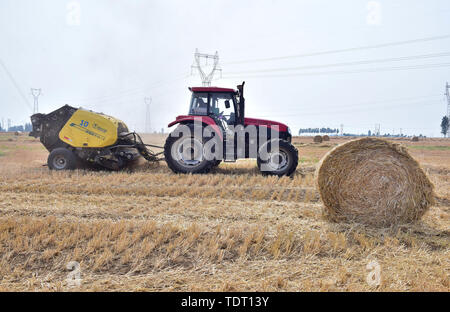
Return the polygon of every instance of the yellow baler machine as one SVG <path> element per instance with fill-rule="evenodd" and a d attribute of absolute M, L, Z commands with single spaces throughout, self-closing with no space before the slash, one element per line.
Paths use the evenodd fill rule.
<path fill-rule="evenodd" d="M 73 147 L 81 148 L 82 147 L 91 147 L 100 148 L 114 145 L 117 141 L 118 137 L 118 129 L 120 124 L 124 124 L 122 121 L 106 115 L 96 113 L 82 109 L 77 109 L 59 133 L 59 139 L 64 142 Z"/>
<path fill-rule="evenodd" d="M 115 170 L 122 168 L 137 160 L 141 156 L 150 161 L 159 161 L 158 156 L 162 153 L 154 153 L 146 147 L 150 146 L 160 148 L 159 146 L 144 144 L 140 136 L 134 132 L 129 132 L 128 128 L 121 120 L 99 113 L 79 108 L 79 109 L 66 105 L 48 114 L 36 114 L 31 117 L 33 129 L 29 136 L 38 137 L 50 153 L 47 164 L 52 169 L 59 170 L 79 168 L 83 163 Z"/>

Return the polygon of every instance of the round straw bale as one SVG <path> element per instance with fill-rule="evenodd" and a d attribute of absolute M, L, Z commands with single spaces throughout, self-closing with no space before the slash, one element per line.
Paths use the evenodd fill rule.
<path fill-rule="evenodd" d="M 327 135 L 325 135 L 322 137 L 323 141 L 330 141 L 330 137 Z"/>
<path fill-rule="evenodd" d="M 395 224 L 410 223 L 420 219 L 434 201 L 433 185 L 427 177 L 416 160 L 411 157 L 404 146 L 381 139 L 369 138 L 362 138 L 339 145 L 322 158 L 316 173 L 317 181 L 321 198 L 324 204 L 324 216 L 329 220 L 337 222 L 341 221 L 362 223 L 370 226 L 385 227 Z"/>
<path fill-rule="evenodd" d="M 316 135 L 315 137 L 314 135 L 313 141 L 316 143 L 322 143 L 322 136 L 318 135 Z"/>
<path fill-rule="evenodd" d="M 418 140 L 420 139 L 416 136 L 412 137 L 411 141 L 416 142 L 420 141 Z"/>

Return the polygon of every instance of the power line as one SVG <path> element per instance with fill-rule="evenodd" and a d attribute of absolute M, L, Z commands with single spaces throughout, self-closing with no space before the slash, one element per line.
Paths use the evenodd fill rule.
<path fill-rule="evenodd" d="M 187 79 L 190 75 L 186 73 L 186 74 L 175 76 L 178 78 L 167 80 L 161 80 L 150 84 L 146 87 L 140 87 L 122 90 L 108 95 L 99 96 L 86 98 L 76 99 L 64 99 L 64 101 L 75 102 L 80 102 L 97 103 L 106 102 L 111 99 L 115 99 L 119 97 L 127 97 L 141 93 L 146 91 L 151 90 L 162 85 L 167 85 L 172 83 L 176 81 Z"/>
<path fill-rule="evenodd" d="M 446 39 L 450 38 L 450 35 L 443 35 L 441 36 L 437 36 L 410 40 L 386 43 L 374 45 L 370 45 L 350 48 L 340 49 L 331 50 L 318 52 L 301 54 L 284 56 L 263 58 L 257 59 L 252 59 L 237 61 L 228 62 L 223 64 L 238 64 L 259 62 L 272 61 L 296 58 L 315 56 L 331 54 L 363 50 L 380 48 L 392 46 L 396 46 L 430 41 Z"/>
<path fill-rule="evenodd" d="M 356 104 L 344 105 L 339 105 L 339 109 L 346 108 L 350 108 L 357 107 L 359 108 L 364 106 L 365 108 L 366 109 L 372 107 L 381 107 L 378 105 L 382 104 L 386 104 L 394 102 L 413 100 L 420 101 L 431 98 L 439 97 L 442 95 L 438 94 L 433 94 L 435 95 L 426 95 L 410 97 L 405 97 L 389 99 L 378 101 L 368 101 L 360 102 Z M 405 103 L 404 103 L 399 103 L 401 104 L 396 104 L 390 106 L 398 106 L 405 105 Z M 411 102 L 407 102 L 406 104 L 408 104 Z"/>
<path fill-rule="evenodd" d="M 337 107 L 339 109 L 332 111 L 327 111 L 327 114 L 343 114 L 373 111 L 377 111 L 381 109 L 386 110 L 399 107 L 399 106 L 410 105 L 418 103 L 423 103 L 423 99 L 419 101 L 414 101 L 408 102 L 392 105 L 375 106 L 371 107 L 364 106 L 364 104 L 360 104 L 358 109 L 352 108 L 354 109 L 348 109 L 348 107 L 341 107 L 346 109 L 342 110 Z M 323 111 L 309 112 L 304 111 L 299 113 L 293 112 L 289 114 L 274 114 L 258 116 L 262 118 L 267 117 L 288 117 L 297 116 L 324 115 Z M 443 103 L 439 100 L 435 100 L 422 105 L 421 107 L 438 104 L 439 103 Z"/>
<path fill-rule="evenodd" d="M 8 76 L 18 92 L 26 105 L 32 110 L 31 104 L 28 101 L 25 95 L 22 91 L 14 78 L 10 72 L 7 68 L 3 61 L 0 58 L 0 65 L 1 65 Z"/>
<path fill-rule="evenodd" d="M 335 67 L 346 66 L 362 65 L 367 64 L 388 62 L 401 61 L 406 61 L 416 59 L 434 58 L 437 57 L 450 56 L 450 52 L 445 52 L 441 53 L 437 53 L 420 55 L 399 57 L 395 58 L 376 59 L 372 60 L 366 60 L 350 62 L 336 63 L 320 65 L 314 65 L 295 67 L 273 68 L 270 69 L 252 70 L 236 72 L 231 72 L 227 74 L 257 73 L 269 72 L 286 71 L 290 71 L 310 69 Z"/>
<path fill-rule="evenodd" d="M 255 75 L 245 76 L 245 78 L 258 78 L 281 77 L 309 76 L 323 75 L 346 74 L 360 73 L 377 72 L 389 71 L 404 70 L 424 69 L 431 68 L 438 68 L 450 66 L 450 63 L 439 63 L 435 64 L 411 65 L 406 66 L 390 67 L 371 68 L 367 69 L 363 69 L 344 71 L 336 71 L 316 72 L 300 73 L 288 74 L 266 75 Z M 225 76 L 222 78 L 227 79 L 242 78 L 242 76 Z"/>

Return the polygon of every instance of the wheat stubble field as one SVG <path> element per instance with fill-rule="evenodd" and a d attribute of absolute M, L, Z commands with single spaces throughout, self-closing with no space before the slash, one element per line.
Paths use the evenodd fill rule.
<path fill-rule="evenodd" d="M 208 175 L 177 175 L 172 173 L 163 162 L 158 165 L 141 164 L 131 172 L 82 171 L 66 172 L 51 172 L 44 166 L 48 154 L 39 141 L 25 135 L 0 134 L 0 291 L 283 291 L 450 291 L 450 140 L 426 139 L 418 142 L 402 141 L 421 164 L 435 186 L 437 202 L 418 224 L 379 229 L 367 228 L 357 224 L 336 224 L 325 221 L 321 214 L 321 204 L 314 180 L 315 167 L 322 156 L 333 147 L 346 139 L 335 139 L 319 144 L 312 144 L 312 138 L 295 138 L 294 142 L 299 150 L 299 165 L 293 178 L 262 177 L 257 170 L 255 160 L 223 164 Z M 366 264 L 375 259 L 381 266 L 381 286 L 370 286 L 366 281 Z M 69 285 L 66 279 L 70 271 L 65 267 L 70 260 L 80 262 L 81 286 Z M 146 135 L 146 143 L 161 143 L 165 138 L 161 135 Z"/>

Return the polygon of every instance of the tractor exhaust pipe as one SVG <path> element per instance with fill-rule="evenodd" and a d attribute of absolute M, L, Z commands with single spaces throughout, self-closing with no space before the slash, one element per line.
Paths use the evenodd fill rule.
<path fill-rule="evenodd" d="M 237 86 L 238 91 L 239 95 L 239 120 L 240 124 L 244 125 L 244 120 L 245 106 L 244 89 L 245 81 L 243 81 L 242 84 Z"/>

